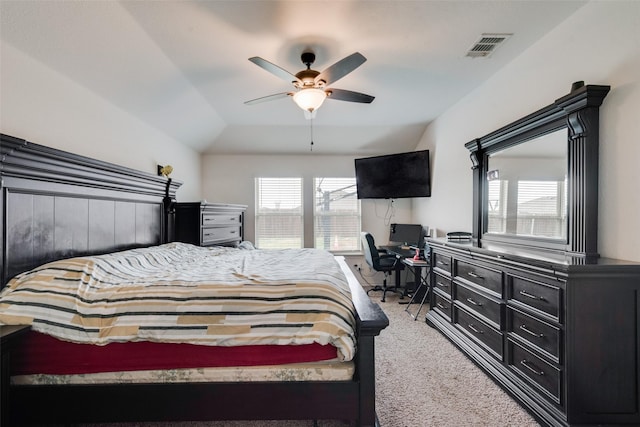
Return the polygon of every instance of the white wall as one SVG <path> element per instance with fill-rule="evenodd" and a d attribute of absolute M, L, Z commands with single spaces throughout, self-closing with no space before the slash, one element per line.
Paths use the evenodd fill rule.
<path fill-rule="evenodd" d="M 139 120 L 93 93 L 4 42 L 1 42 L 0 87 L 0 132 L 32 142 L 155 174 L 157 164 L 171 164 L 175 169 L 171 177 L 185 183 L 177 192 L 178 200 L 200 198 L 200 159 L 199 154 Z"/>
<path fill-rule="evenodd" d="M 582 80 L 587 84 L 611 85 L 611 89 L 600 110 L 599 247 L 601 256 L 640 262 L 640 170 L 638 166 L 640 125 L 640 1 L 591 1 L 431 124 L 427 129 L 417 149 L 432 149 L 433 174 L 431 199 L 414 199 L 414 221 L 438 228 L 441 232 L 455 230 L 471 230 L 472 179 L 469 156 L 464 144 L 552 103 L 556 99 L 568 93 L 572 82 Z"/>
<path fill-rule="evenodd" d="M 255 231 L 254 217 L 255 218 L 254 177 L 302 177 L 305 194 L 313 194 L 311 187 L 313 178 L 322 176 L 329 177 L 354 177 L 354 156 L 331 156 L 311 154 L 305 155 L 202 155 L 202 193 L 206 201 L 244 204 L 248 205 L 247 216 L 248 220 L 245 225 L 245 240 L 254 241 Z M 409 200 L 396 200 L 394 204 L 394 215 L 390 220 L 389 202 L 382 200 L 362 200 L 362 230 L 371 232 L 378 244 L 385 244 L 388 238 L 388 224 L 392 222 L 402 223 L 409 222 L 411 215 L 411 204 Z M 312 223 L 308 220 L 305 224 L 305 237 L 309 247 L 313 233 Z M 312 212 L 312 198 L 305 198 L 304 212 Z"/>

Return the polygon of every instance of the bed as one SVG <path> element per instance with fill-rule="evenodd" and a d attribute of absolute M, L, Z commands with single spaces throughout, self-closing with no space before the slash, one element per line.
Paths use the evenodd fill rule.
<path fill-rule="evenodd" d="M 346 301 L 341 304 L 350 307 L 352 315 L 343 315 L 351 327 L 336 346 L 335 357 L 325 356 L 305 362 L 284 360 L 284 368 L 293 370 L 267 378 L 256 372 L 264 366 L 254 361 L 250 368 L 214 365 L 212 375 L 166 375 L 166 365 L 139 368 L 153 373 L 143 379 L 134 376 L 126 378 L 98 377 L 89 381 L 37 379 L 30 375 L 16 375 L 2 395 L 3 421 L 15 425 L 27 424 L 97 422 L 286 419 L 331 419 L 348 420 L 354 425 L 377 425 L 375 394 L 374 339 L 389 323 L 380 308 L 369 299 L 342 258 L 330 261 L 338 266 Z M 113 253 L 140 253 L 184 246 L 173 242 L 173 204 L 178 182 L 38 145 L 2 134 L 0 171 L 2 180 L 1 210 L 3 214 L 1 271 L 3 288 L 16 275 L 32 271 L 41 265 L 60 260 L 94 258 Z M 29 341 L 26 334 L 12 345 L 7 359 L 11 366 L 3 366 L 3 377 L 21 369 L 21 362 L 37 348 L 50 346 L 45 341 Z M 303 272 L 305 250 L 288 257 L 300 257 L 298 263 L 284 264 L 277 279 L 284 283 L 296 278 L 288 273 Z M 257 260 L 256 252 L 237 249 L 212 248 L 217 256 Z M 315 371 L 315 364 L 322 364 L 329 375 L 316 378 L 291 373 L 300 368 Z M 298 346 L 324 346 L 334 338 L 324 337 L 286 343 Z M 122 340 L 122 329 L 117 333 L 100 333 L 86 339 L 99 342 L 108 334 Z M 138 336 L 133 344 L 156 345 L 156 337 Z M 302 282 L 319 280 L 308 267 Z M 247 346 L 266 345 L 254 336 L 246 342 Z M 186 346 L 179 336 L 169 345 Z M 226 342 L 240 339 L 239 335 L 227 334 Z M 156 354 L 155 349 L 143 347 L 141 351 Z M 253 284 L 265 278 L 252 276 Z M 188 250 L 204 251 L 209 249 L 195 247 Z M 222 354 L 218 360 L 227 360 L 230 356 Z"/>

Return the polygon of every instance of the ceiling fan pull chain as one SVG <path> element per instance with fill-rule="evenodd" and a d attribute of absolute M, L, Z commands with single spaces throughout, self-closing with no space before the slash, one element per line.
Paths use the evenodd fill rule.
<path fill-rule="evenodd" d="M 311 118 L 310 121 L 310 150 L 312 153 L 313 149 L 313 144 L 314 146 L 313 137 L 313 118 Z"/>

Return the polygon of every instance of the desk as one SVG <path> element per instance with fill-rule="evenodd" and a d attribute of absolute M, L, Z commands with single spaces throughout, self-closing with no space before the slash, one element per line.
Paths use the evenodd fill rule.
<path fill-rule="evenodd" d="M 417 320 L 419 314 L 430 292 L 430 288 L 428 280 L 428 272 L 426 277 L 423 277 L 422 273 L 422 269 L 430 266 L 429 262 L 425 260 L 416 260 L 412 258 L 403 258 L 402 263 L 406 265 L 414 274 L 416 286 L 413 292 L 413 294 L 405 310 L 405 311 L 409 313 L 414 320 Z M 425 288 L 418 309 L 415 314 L 412 314 L 410 310 L 411 305 L 420 294 L 420 290 L 424 287 Z"/>
<path fill-rule="evenodd" d="M 429 265 L 427 261 L 421 260 L 421 262 L 425 262 L 427 264 L 418 266 L 404 262 L 404 260 L 413 260 L 415 253 L 415 249 L 412 249 L 408 246 L 383 246 L 379 248 L 385 250 L 389 254 L 395 256 L 413 272 L 414 276 L 414 285 L 412 289 L 408 289 L 408 283 L 405 283 L 404 292 L 404 296 L 417 292 L 420 286 L 421 280 L 421 268 Z M 409 302 L 404 304 L 410 304 Z"/>
<path fill-rule="evenodd" d="M 381 246 L 378 248 L 385 250 L 389 254 L 394 255 L 399 258 L 412 258 L 415 254 L 415 250 L 410 248 L 409 246 L 404 246 L 396 245 L 394 246 Z"/>

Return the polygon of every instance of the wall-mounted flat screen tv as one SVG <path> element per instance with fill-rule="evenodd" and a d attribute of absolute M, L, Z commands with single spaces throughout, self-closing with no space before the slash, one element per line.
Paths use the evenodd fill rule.
<path fill-rule="evenodd" d="M 429 150 L 410 152 L 355 159 L 355 168 L 357 192 L 358 199 L 388 199 L 422 197 L 431 197 Z"/>

